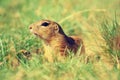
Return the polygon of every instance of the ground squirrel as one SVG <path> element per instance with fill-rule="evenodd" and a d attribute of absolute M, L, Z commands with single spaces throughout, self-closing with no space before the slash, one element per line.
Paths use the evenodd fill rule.
<path fill-rule="evenodd" d="M 72 53 L 76 53 L 78 51 L 79 47 L 81 47 L 81 51 L 79 52 L 84 53 L 85 51 L 84 45 L 82 39 L 76 36 L 72 36 L 68 37 L 64 32 L 61 26 L 57 23 L 53 21 L 47 20 L 42 20 L 37 22 L 36 22 L 30 25 L 29 27 L 30 31 L 41 39 L 43 40 L 46 45 L 45 44 L 45 48 L 49 48 L 47 47 L 49 46 L 51 50 L 55 52 L 55 54 L 57 53 L 58 55 L 65 56 L 67 55 L 67 50 L 72 51 L 74 52 Z"/>

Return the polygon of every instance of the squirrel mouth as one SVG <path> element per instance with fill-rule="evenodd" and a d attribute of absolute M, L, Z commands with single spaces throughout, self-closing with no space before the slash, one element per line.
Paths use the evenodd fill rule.
<path fill-rule="evenodd" d="M 34 33 L 34 35 L 37 35 L 37 33 Z"/>
<path fill-rule="evenodd" d="M 39 37 L 41 36 L 36 33 L 34 33 L 35 36 Z"/>
<path fill-rule="evenodd" d="M 37 33 L 34 33 L 34 35 L 39 36 Z"/>

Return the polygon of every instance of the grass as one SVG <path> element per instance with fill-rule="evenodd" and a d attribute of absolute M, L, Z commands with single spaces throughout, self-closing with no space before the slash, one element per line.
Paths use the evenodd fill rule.
<path fill-rule="evenodd" d="M 99 80 L 103 79 L 108 80 L 120 80 L 119 55 L 120 52 L 115 52 L 111 47 L 111 38 L 112 38 L 117 34 L 119 34 L 115 28 L 119 28 L 118 23 L 120 26 L 120 9 L 119 11 L 120 5 L 119 6 L 120 2 L 119 0 L 100 0 L 102 1 L 96 0 L 75 0 L 77 1 L 71 0 L 57 0 L 59 1 L 53 0 L 36 0 L 32 1 L 28 0 L 1 0 L 0 3 L 0 79 L 3 80 L 58 80 L 62 80 L 60 79 L 67 80 Z M 31 52 L 38 48 L 42 47 L 41 40 L 37 38 L 30 33 L 29 28 L 28 28 L 30 24 L 41 19 L 46 19 L 53 20 L 59 23 L 63 28 L 66 34 L 71 35 L 77 35 L 82 37 L 83 38 L 86 49 L 86 55 L 89 56 L 89 62 L 87 63 L 86 64 L 85 59 L 83 56 L 77 57 L 67 57 L 64 62 L 62 62 L 56 61 L 52 63 L 45 61 L 45 60 L 42 55 L 37 55 L 33 53 L 32 54 L 32 59 L 28 61 L 25 57 L 20 57 L 20 66 L 16 68 L 12 68 L 11 64 L 14 59 L 21 49 L 27 50 Z M 8 55 L 10 55 L 10 59 L 9 60 Z M 116 17 L 115 19 L 113 18 Z"/>
<path fill-rule="evenodd" d="M 120 29 L 120 27 L 116 19 L 112 21 L 112 23 L 111 25 L 109 21 L 109 24 L 108 21 L 106 21 L 103 23 L 102 24 L 102 34 L 104 39 L 106 43 L 107 48 L 106 46 L 105 51 L 109 53 L 109 55 L 113 58 L 111 59 L 116 59 L 114 60 L 117 64 L 119 68 L 120 67 L 119 64 L 120 53 L 119 55 L 120 51 L 120 49 L 118 49 L 118 43 L 119 45 L 118 41 L 117 41 L 120 36 L 119 32 L 120 33 L 119 27 Z"/>

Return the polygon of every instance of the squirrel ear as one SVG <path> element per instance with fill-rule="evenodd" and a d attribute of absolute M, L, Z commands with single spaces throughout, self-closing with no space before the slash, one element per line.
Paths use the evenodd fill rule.
<path fill-rule="evenodd" d="M 59 32 L 59 26 L 58 25 L 54 25 L 54 28 L 55 32 Z"/>

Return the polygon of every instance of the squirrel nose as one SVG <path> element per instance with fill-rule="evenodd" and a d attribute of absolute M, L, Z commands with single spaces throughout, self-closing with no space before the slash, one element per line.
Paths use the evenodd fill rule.
<path fill-rule="evenodd" d="M 30 26 L 29 29 L 32 29 L 32 26 Z"/>

